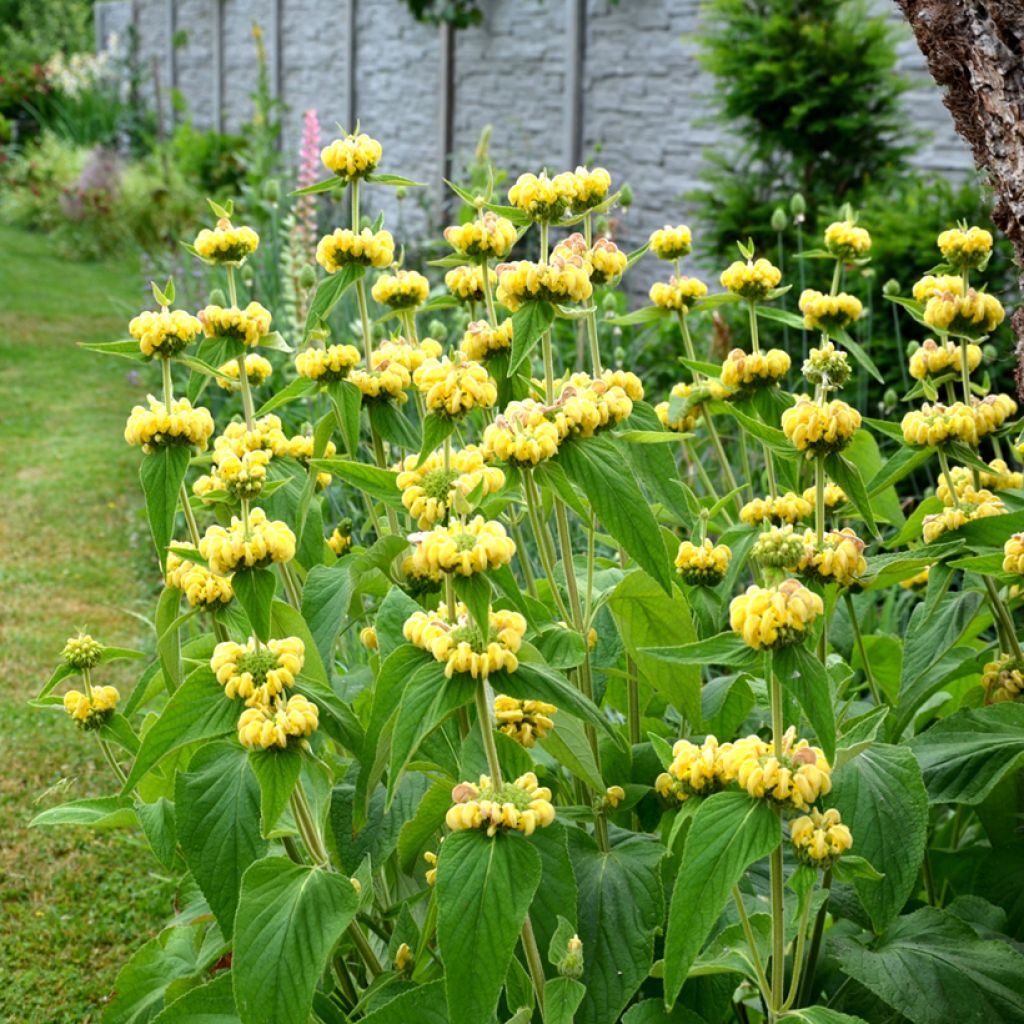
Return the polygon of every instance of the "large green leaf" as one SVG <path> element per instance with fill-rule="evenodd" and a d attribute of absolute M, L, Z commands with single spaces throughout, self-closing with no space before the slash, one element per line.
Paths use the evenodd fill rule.
<path fill-rule="evenodd" d="M 169 927 L 140 947 L 120 970 L 114 983 L 115 995 L 104 1011 L 103 1018 L 105 1024 L 142 1024 L 151 1020 L 163 1005 L 167 989 L 175 980 L 195 977 L 206 966 L 203 940 L 204 926 L 196 924 L 182 927 Z"/>
<path fill-rule="evenodd" d="M 675 664 L 690 665 L 718 665 L 757 670 L 763 661 L 761 655 L 746 644 L 737 632 L 724 632 L 700 641 L 678 646 L 653 646 L 643 649 L 649 655 Z"/>
<path fill-rule="evenodd" d="M 308 337 L 311 332 L 324 324 L 348 287 L 365 274 L 365 267 L 355 264 L 348 264 L 332 275 L 320 281 L 314 294 L 306 319 L 304 337 Z"/>
<path fill-rule="evenodd" d="M 547 666 L 523 660 L 515 672 L 499 672 L 491 676 L 490 680 L 495 691 L 522 699 L 540 699 L 554 704 L 562 711 L 590 724 L 595 725 L 611 735 L 615 734 L 607 717 L 560 674 Z"/>
<path fill-rule="evenodd" d="M 296 864 L 285 857 L 258 860 L 244 874 L 235 925 L 235 938 L 232 970 L 236 1003 L 243 1024 L 309 1024 L 314 989 L 333 948 L 353 920 L 359 900 L 349 878 L 323 869 Z"/>
<path fill-rule="evenodd" d="M 1024 704 L 1002 703 L 980 708 L 960 710 L 911 740 L 910 745 L 920 764 L 931 802 L 977 804 L 983 801 L 1000 781 L 1009 773 L 1018 771 L 1024 762 Z"/>
<path fill-rule="evenodd" d="M 235 1010 L 231 973 L 223 970 L 207 983 L 191 990 L 169 1005 L 155 1017 L 152 1024 L 238 1024 L 239 1019 Z"/>
<path fill-rule="evenodd" d="M 632 572 L 615 588 L 609 599 L 609 607 L 614 617 L 627 650 L 636 662 L 641 678 L 678 709 L 695 727 L 701 722 L 701 670 L 698 664 L 677 665 L 647 653 L 645 649 L 656 645 L 687 644 L 697 640 L 687 599 L 675 589 L 668 598 L 654 579 L 642 572 Z"/>
<path fill-rule="evenodd" d="M 362 1024 L 410 1024 L 414 1021 L 418 1024 L 449 1024 L 449 1020 L 443 982 L 439 980 L 425 985 L 417 986 L 400 994 L 380 1008 L 374 1010 L 360 1020 Z"/>
<path fill-rule="evenodd" d="M 854 836 L 854 851 L 886 874 L 881 880 L 856 879 L 854 883 L 860 900 L 870 917 L 876 931 L 881 932 L 900 912 L 914 889 L 925 848 L 928 817 L 928 800 L 918 763 L 908 748 L 875 743 L 833 773 L 833 788 L 827 802 L 838 809 Z"/>
<path fill-rule="evenodd" d="M 102 830 L 124 827 L 134 827 L 138 822 L 135 809 L 130 797 L 121 795 L 77 800 L 42 811 L 32 819 L 29 827 L 77 825 Z"/>
<path fill-rule="evenodd" d="M 157 720 L 145 734 L 123 790 L 128 793 L 144 775 L 166 755 L 192 742 L 222 736 L 235 731 L 243 707 L 241 702 L 227 699 L 210 668 L 204 665 L 192 672 L 183 684 L 171 696 Z"/>
<path fill-rule="evenodd" d="M 615 1020 L 649 974 L 653 962 L 655 934 L 662 924 L 664 901 L 659 867 L 665 848 L 647 835 L 628 835 L 606 852 L 601 852 L 592 838 L 581 829 L 568 830 L 570 853 L 578 884 L 578 933 L 583 943 L 584 971 L 582 980 L 588 990 L 576 1017 L 576 1024 L 604 1024 Z"/>
<path fill-rule="evenodd" d="M 234 743 L 222 742 L 203 747 L 194 757 L 187 772 L 177 775 L 175 794 L 177 835 L 191 872 L 217 918 L 225 937 L 231 937 L 242 877 L 249 865 L 266 854 L 268 845 L 260 833 L 260 789 L 244 750 Z"/>
<path fill-rule="evenodd" d="M 679 471 L 673 451 L 662 444 L 641 444 L 630 447 L 627 457 L 640 483 L 651 495 L 653 499 L 661 502 L 666 514 L 682 524 L 689 525 L 692 520 L 688 510 L 687 487 L 679 477 Z M 665 430 L 652 407 L 644 401 L 633 403 L 633 410 L 629 418 L 620 425 L 627 430 L 651 432 L 677 438 L 677 434 Z"/>
<path fill-rule="evenodd" d="M 603 436 L 578 440 L 564 444 L 556 457 L 572 481 L 583 490 L 604 527 L 634 560 L 642 568 L 659 583 L 666 594 L 672 594 L 670 563 L 659 527 L 629 466 L 613 442 Z"/>
<path fill-rule="evenodd" d="M 868 1024 L 861 1017 L 853 1016 L 821 1006 L 810 1007 L 792 1010 L 782 1015 L 778 1020 L 783 1021 L 801 1021 L 805 1024 Z"/>
<path fill-rule="evenodd" d="M 695 1012 L 677 1004 L 672 1010 L 667 1010 L 662 999 L 647 999 L 633 1005 L 622 1018 L 622 1024 L 706 1024 L 705 1018 Z"/>
<path fill-rule="evenodd" d="M 349 381 L 342 380 L 328 384 L 326 390 L 331 403 L 345 449 L 354 459 L 358 449 L 360 434 L 362 395 L 357 386 Z"/>
<path fill-rule="evenodd" d="M 282 750 L 276 747 L 265 750 L 252 750 L 249 755 L 249 762 L 258 782 L 260 794 L 260 810 L 261 830 L 263 837 L 269 837 L 288 803 L 301 771 L 301 749 L 295 745 Z"/>
<path fill-rule="evenodd" d="M 568 849 L 568 829 L 556 821 L 546 828 L 537 831 L 531 839 L 531 843 L 540 855 L 542 872 L 541 881 L 531 905 L 530 914 L 538 946 L 542 955 L 548 950 L 561 920 L 575 932 L 577 924 L 577 884 Z"/>
<path fill-rule="evenodd" d="M 558 977 L 546 981 L 544 987 L 544 1024 L 573 1024 L 574 1016 L 586 993 L 585 985 L 570 977 Z"/>
<path fill-rule="evenodd" d="M 833 453 L 825 458 L 825 465 L 829 475 L 846 493 L 851 503 L 864 520 L 871 532 L 877 536 L 878 532 L 871 500 L 866 486 L 858 466 L 840 453 Z"/>
<path fill-rule="evenodd" d="M 380 500 L 396 508 L 402 508 L 401 495 L 396 483 L 397 475 L 394 471 L 359 462 L 337 458 L 315 459 L 315 468 L 329 472 L 355 487 L 376 500 Z"/>
<path fill-rule="evenodd" d="M 276 587 L 276 579 L 273 572 L 266 568 L 255 568 L 236 572 L 232 580 L 232 590 L 248 617 L 254 633 L 263 642 L 270 640 L 271 618 L 271 608 Z"/>
<path fill-rule="evenodd" d="M 970 926 L 951 914 L 929 906 L 899 919 L 870 949 L 849 938 L 839 942 L 839 967 L 914 1024 L 945 1024 L 949 1022 L 1019 1024 L 1024 1021 L 1024 999 L 1021 984 L 1024 973 L 1024 957 L 1004 941 L 981 939 Z"/>
<path fill-rule="evenodd" d="M 155 449 L 152 453 L 144 456 L 140 468 L 140 481 L 145 495 L 148 520 L 161 567 L 166 563 L 167 549 L 173 535 L 178 498 L 190 458 L 190 449 L 183 445 L 169 445 Z"/>
<path fill-rule="evenodd" d="M 836 741 L 835 717 L 833 710 L 831 685 L 826 667 L 801 644 L 779 650 L 773 657 L 774 670 L 784 691 L 790 693 L 796 698 L 815 732 L 818 741 L 830 761 L 834 758 Z"/>
<path fill-rule="evenodd" d="M 781 841 L 779 817 L 765 802 L 753 800 L 743 792 L 723 792 L 707 798 L 697 810 L 690 823 L 670 905 L 665 944 L 665 992 L 667 1005 L 675 1003 L 692 964 L 729 899 L 733 888 L 751 864 L 769 855 Z"/>
<path fill-rule="evenodd" d="M 525 304 L 513 314 L 512 343 L 508 369 L 509 374 L 514 373 L 522 362 L 527 359 L 545 331 L 549 329 L 554 318 L 554 309 L 550 303 L 539 301 L 532 301 Z"/>
<path fill-rule="evenodd" d="M 450 1019 L 461 1024 L 490 1024 L 523 923 L 541 876 L 541 860 L 527 839 L 515 834 L 490 837 L 478 830 L 450 834 L 440 849 L 436 887 L 438 907 L 438 943 L 446 967 L 445 982 Z"/>

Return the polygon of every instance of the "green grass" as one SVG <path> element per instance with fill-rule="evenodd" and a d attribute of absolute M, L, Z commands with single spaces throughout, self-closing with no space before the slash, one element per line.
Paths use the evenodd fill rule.
<path fill-rule="evenodd" d="M 138 647 L 147 629 L 131 612 L 146 614 L 156 572 L 143 519 L 137 473 L 139 455 L 121 438 L 127 413 L 146 389 L 128 377 L 133 364 L 83 351 L 76 343 L 124 337 L 127 320 L 142 297 L 138 271 L 129 263 L 81 264 L 67 263 L 44 238 L 0 228 L 0 461 L 4 508 L 0 520 L 0 670 L 3 716 L 0 786 L 0 919 L 0 955 L 5 981 L 0 988 L 0 1021 L 39 1024 L 98 1021 L 120 966 L 172 911 L 169 887 L 143 840 L 125 833 L 96 833 L 83 829 L 28 829 L 33 814 L 65 800 L 112 793 L 116 787 L 91 735 L 80 732 L 62 712 L 36 710 L 25 705 L 52 672 L 65 638 L 81 627 L 109 644 Z M 131 669 L 113 663 L 98 679 L 128 692 Z"/>

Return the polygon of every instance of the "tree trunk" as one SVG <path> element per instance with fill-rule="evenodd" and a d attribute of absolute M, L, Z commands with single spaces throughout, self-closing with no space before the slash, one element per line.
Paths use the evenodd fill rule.
<path fill-rule="evenodd" d="M 934 79 L 944 90 L 944 101 L 953 118 L 956 131 L 970 144 L 977 167 L 987 174 L 995 199 L 992 220 L 1014 245 L 1022 290 L 1024 286 L 1024 2 L 1020 0 L 895 0 L 910 23 Z M 1018 342 L 1017 394 L 1024 400 L 1024 305 L 1019 306 L 1011 320 Z"/>

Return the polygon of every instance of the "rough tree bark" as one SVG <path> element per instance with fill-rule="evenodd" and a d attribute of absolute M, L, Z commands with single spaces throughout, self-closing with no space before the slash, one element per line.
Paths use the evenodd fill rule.
<path fill-rule="evenodd" d="M 944 101 L 953 118 L 955 129 L 971 146 L 976 166 L 986 173 L 995 196 L 993 220 L 1014 244 L 1021 286 L 1024 290 L 1024 0 L 896 0 L 910 24 L 935 80 L 944 90 Z M 1017 387 L 1019 396 L 1024 402 L 1024 304 L 1019 305 L 1012 319 L 1017 340 Z"/>

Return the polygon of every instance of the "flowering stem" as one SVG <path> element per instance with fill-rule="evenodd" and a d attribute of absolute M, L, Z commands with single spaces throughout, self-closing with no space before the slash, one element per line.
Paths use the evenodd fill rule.
<path fill-rule="evenodd" d="M 382 439 L 379 434 L 373 426 L 371 420 L 371 435 L 375 461 L 378 467 L 382 469 L 387 469 Z M 396 536 L 399 532 L 399 526 L 395 510 L 389 505 L 386 509 L 390 533 Z"/>
<path fill-rule="evenodd" d="M 535 579 L 520 524 L 520 518 L 509 518 L 510 531 L 516 544 L 517 551 L 520 555 L 520 565 L 522 569 L 525 584 L 528 594 L 536 600 L 537 592 Z"/>
<path fill-rule="evenodd" d="M 596 378 L 601 375 L 602 371 L 597 322 L 595 309 L 591 309 L 587 314 L 586 319 L 589 347 L 593 374 Z"/>
<path fill-rule="evenodd" d="M 961 377 L 964 403 L 969 406 L 971 405 L 970 372 L 968 361 L 968 340 L 964 337 L 959 337 L 961 368 Z"/>
<path fill-rule="evenodd" d="M 781 1008 L 782 1012 L 789 1010 L 793 1005 L 798 993 L 803 963 L 803 955 L 806 938 L 811 901 L 808 895 L 799 919 L 796 945 L 794 953 L 789 995 Z"/>
<path fill-rule="evenodd" d="M 162 382 L 164 403 L 167 414 L 170 415 L 172 410 L 173 396 L 173 386 L 171 370 L 171 362 L 169 357 L 164 356 L 160 358 L 161 366 Z"/>
<path fill-rule="evenodd" d="M 302 605 L 301 590 L 291 565 L 287 563 L 281 563 L 280 568 L 286 594 L 287 594 L 289 601 L 295 609 L 300 610 Z"/>
<path fill-rule="evenodd" d="M 856 644 L 861 657 L 866 680 L 873 699 L 877 707 L 881 705 L 881 695 L 873 674 L 869 658 L 866 651 L 862 634 L 851 594 L 847 589 L 843 594 Z"/>
<path fill-rule="evenodd" d="M 329 862 L 329 858 L 300 781 L 295 787 L 290 797 L 290 806 L 301 837 L 314 864 L 319 867 L 326 867 Z"/>
<path fill-rule="evenodd" d="M 528 913 L 523 924 L 521 939 L 533 986 L 538 1007 L 543 1017 L 544 1011 L 544 994 L 545 978 L 543 964 L 530 918 Z"/>
<path fill-rule="evenodd" d="M 815 521 L 816 539 L 819 547 L 823 544 L 825 524 L 825 479 L 824 456 L 819 454 L 815 461 L 815 492 L 816 496 L 815 509 Z"/>
<path fill-rule="evenodd" d="M 842 267 L 842 261 L 837 257 L 835 264 L 829 295 L 834 296 L 838 293 L 841 281 Z"/>
<path fill-rule="evenodd" d="M 771 988 L 766 976 L 764 968 L 749 919 L 738 886 L 734 886 L 732 890 L 733 899 L 737 909 L 746 940 L 750 949 L 752 960 L 760 989 L 765 1002 L 770 1002 Z"/>
<path fill-rule="evenodd" d="M 502 785 L 502 774 L 492 726 L 492 717 L 487 698 L 484 679 L 479 677 L 475 689 L 475 705 L 492 785 L 497 791 Z"/>
<path fill-rule="evenodd" d="M 1017 638 L 1012 618 L 1009 613 L 1004 603 L 999 596 L 997 587 L 990 576 L 982 575 L 995 620 L 1002 625 L 1004 633 L 1011 649 L 1008 653 L 1012 653 L 1018 661 L 1024 659 L 1024 653 Z"/>
<path fill-rule="evenodd" d="M 237 308 L 237 292 L 234 273 L 234 267 L 229 264 L 226 267 L 227 282 L 229 297 L 229 301 L 232 308 Z"/>
<path fill-rule="evenodd" d="M 771 854 L 770 862 L 771 908 L 773 940 L 771 962 L 771 997 L 768 1004 L 773 1014 L 770 1019 L 775 1020 L 784 998 L 785 966 L 785 941 L 783 855 L 781 840 Z M 781 825 L 782 811 L 779 809 L 775 812 Z"/>
<path fill-rule="evenodd" d="M 251 431 L 255 429 L 255 412 L 253 399 L 245 365 L 245 357 L 243 353 L 237 357 L 239 372 L 239 380 L 243 406 L 247 430 Z"/>
<path fill-rule="evenodd" d="M 200 541 L 200 536 L 198 528 L 184 483 L 180 484 L 179 497 L 182 504 L 182 509 L 193 545 L 198 549 Z"/>
<path fill-rule="evenodd" d="M 559 612 L 565 621 L 569 621 L 570 617 L 563 600 L 555 579 L 552 553 L 550 548 L 551 540 L 541 520 L 538 497 L 532 475 L 532 471 L 524 469 L 523 474 L 524 493 L 528 512 L 538 551 L 553 598 Z"/>
<path fill-rule="evenodd" d="M 816 965 L 821 946 L 827 912 L 828 902 L 827 898 L 822 904 L 816 916 L 810 946 L 797 997 L 796 1004 L 800 1005 L 807 1002 L 814 977 Z M 822 881 L 822 889 L 827 893 L 831 886 L 832 876 L 831 870 L 827 870 L 824 874 Z"/>
<path fill-rule="evenodd" d="M 106 761 L 122 786 L 127 782 L 127 776 L 116 760 L 108 742 L 101 737 L 98 737 L 98 743 Z"/>
<path fill-rule="evenodd" d="M 457 616 L 456 612 L 457 602 L 454 586 L 454 581 L 451 573 L 444 573 L 445 602 L 448 614 L 447 617 L 449 622 L 453 624 L 457 623 Z"/>
<path fill-rule="evenodd" d="M 486 307 L 489 326 L 493 329 L 497 328 L 497 317 L 491 285 L 489 278 L 489 270 L 487 257 L 485 256 L 480 258 L 480 266 L 482 278 L 482 285 L 485 298 Z"/>

